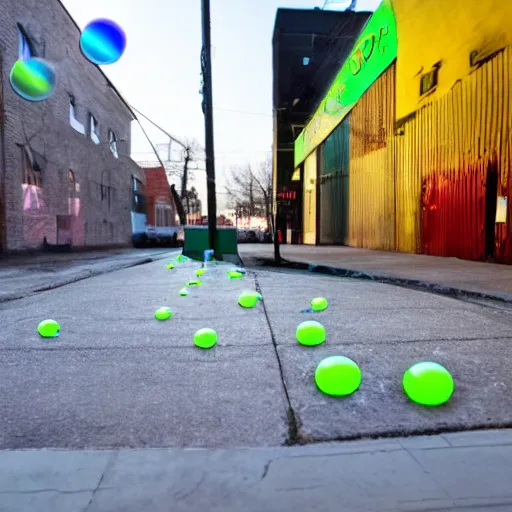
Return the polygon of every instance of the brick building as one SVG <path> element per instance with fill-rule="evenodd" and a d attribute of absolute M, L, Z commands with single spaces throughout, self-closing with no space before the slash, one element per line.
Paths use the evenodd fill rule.
<path fill-rule="evenodd" d="M 180 221 L 171 190 L 165 170 L 162 166 L 156 167 L 142 167 L 146 181 L 147 213 L 147 224 L 156 227 L 163 227 L 176 226 Z"/>
<path fill-rule="evenodd" d="M 100 68 L 86 60 L 79 48 L 80 30 L 59 0 L 1 0 L 0 8 L 0 247 L 4 252 L 40 248 L 43 243 L 86 247 L 130 244 L 131 240 L 131 207 L 133 178 L 145 181 L 142 171 L 130 157 L 131 123 L 136 117 Z M 9 73 L 16 60 L 30 56 L 45 58 L 57 66 L 57 85 L 54 95 L 46 101 L 35 103 L 26 101 L 15 94 L 9 83 Z"/>

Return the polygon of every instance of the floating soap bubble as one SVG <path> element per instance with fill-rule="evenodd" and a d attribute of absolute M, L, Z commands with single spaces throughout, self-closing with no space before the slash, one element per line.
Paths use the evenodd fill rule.
<path fill-rule="evenodd" d="M 228 277 L 231 279 L 237 279 L 242 278 L 244 274 L 241 272 L 237 270 L 229 270 L 227 273 Z"/>
<path fill-rule="evenodd" d="M 56 78 L 55 71 L 52 65 L 43 59 L 35 58 L 31 58 L 26 60 L 20 60 L 16 61 L 11 70 L 10 77 L 10 82 L 13 89 L 19 96 L 26 100 L 34 102 L 41 101 L 48 99 L 54 92 L 56 84 Z"/>
<path fill-rule="evenodd" d="M 39 323 L 38 328 L 38 332 L 42 337 L 49 338 L 54 338 L 60 335 L 60 326 L 58 322 L 52 319 L 48 319 Z"/>
<path fill-rule="evenodd" d="M 312 299 L 310 305 L 312 310 L 316 312 L 322 311 L 328 308 L 328 302 L 326 298 L 321 297 L 317 297 L 317 298 Z"/>
<path fill-rule="evenodd" d="M 434 362 L 421 362 L 412 366 L 404 373 L 403 380 L 403 387 L 406 394 L 411 400 L 421 405 L 434 406 L 438 406 L 447 402 L 450 398 L 454 390 L 454 382 L 452 377 L 448 370 L 443 366 Z"/>
<path fill-rule="evenodd" d="M 82 52 L 87 59 L 97 65 L 103 65 L 115 63 L 120 59 L 126 47 L 126 37 L 124 32 L 119 25 L 112 21 L 107 19 L 98 19 L 89 23 L 85 28 L 80 37 L 80 47 Z"/>
<path fill-rule="evenodd" d="M 160 321 L 166 320 L 172 317 L 172 310 L 168 307 L 162 307 L 158 309 L 157 309 L 154 315 L 157 320 L 162 320 Z"/>
<path fill-rule="evenodd" d="M 180 296 L 186 296 L 188 295 L 188 291 L 186 287 L 183 287 L 180 291 Z"/>
<path fill-rule="evenodd" d="M 262 301 L 262 297 L 260 293 L 253 291 L 245 291 L 240 294 L 238 301 L 239 305 L 245 308 L 254 308 L 261 299 Z"/>
<path fill-rule="evenodd" d="M 360 385 L 362 376 L 359 366 L 352 360 L 343 356 L 331 356 L 321 361 L 317 367 L 315 374 L 315 381 L 318 387 L 323 393 L 334 396 L 344 396 L 349 395 L 356 391 Z"/>
<path fill-rule="evenodd" d="M 199 347 L 205 349 L 213 347 L 217 343 L 218 337 L 216 331 L 210 328 L 204 328 L 197 331 L 194 336 L 194 344 Z"/>
<path fill-rule="evenodd" d="M 202 268 L 196 270 L 196 275 L 197 277 L 201 277 L 206 271 L 206 269 Z"/>
<path fill-rule="evenodd" d="M 324 342 L 326 338 L 326 332 L 324 326 L 318 322 L 314 321 L 305 321 L 300 324 L 297 328 L 296 333 L 296 337 L 299 343 L 303 345 L 312 346 L 318 345 Z"/>

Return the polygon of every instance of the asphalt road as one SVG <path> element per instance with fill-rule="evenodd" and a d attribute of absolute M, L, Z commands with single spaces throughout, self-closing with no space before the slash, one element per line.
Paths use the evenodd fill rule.
<path fill-rule="evenodd" d="M 179 297 L 179 290 L 194 274 L 196 264 L 169 271 L 161 261 L 93 277 L 56 289 L 0 305 L 0 387 L 0 448 L 65 448 L 277 446 L 289 441 L 308 441 L 457 430 L 469 428 L 512 425 L 512 375 L 507 366 L 512 354 L 512 318 L 508 312 L 387 285 L 288 272 L 257 272 L 240 280 L 228 281 L 224 267 L 208 270 L 202 287 L 192 289 L 188 297 Z M 457 388 L 449 405 L 436 409 L 425 409 L 409 403 L 401 391 L 401 376 L 410 363 L 432 358 L 451 369 Z M 320 359 L 331 354 L 347 355 L 359 363 L 364 375 L 360 390 L 344 400 L 325 397 L 314 387 L 313 372 Z M 294 334 L 298 322 L 311 318 L 323 322 L 329 334 L 325 345 L 308 349 L 297 345 Z M 219 345 L 208 352 L 193 347 L 193 333 L 201 327 L 214 327 L 219 333 Z M 236 299 L 241 289 L 260 287 L 266 303 L 253 310 L 241 310 Z M 50 317 L 61 322 L 61 337 L 46 342 L 37 335 L 37 322 Z M 328 311 L 313 315 L 299 312 L 318 294 L 330 298 Z M 152 317 L 156 308 L 167 305 L 173 308 L 176 316 L 167 322 L 158 322 Z"/>

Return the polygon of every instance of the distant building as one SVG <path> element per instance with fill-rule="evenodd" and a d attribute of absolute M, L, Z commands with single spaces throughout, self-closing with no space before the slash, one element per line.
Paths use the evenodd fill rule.
<path fill-rule="evenodd" d="M 79 48 L 80 30 L 59 0 L 2 0 L 0 8 L 0 80 L 4 87 L 0 89 L 0 251 L 19 251 L 40 248 L 44 245 L 68 245 L 75 247 L 109 246 L 130 244 L 132 231 L 130 214 L 133 189 L 133 184 L 144 180 L 141 170 L 130 158 L 131 123 L 135 115 L 99 67 L 86 60 Z M 56 92 L 48 100 L 36 103 L 27 101 L 17 96 L 8 83 L 10 71 L 16 60 L 32 57 L 43 58 L 58 65 Z"/>
<path fill-rule="evenodd" d="M 276 227 L 281 233 L 284 243 L 300 243 L 302 228 L 302 204 L 303 178 L 300 173 L 294 173 L 294 142 L 314 112 L 338 71 L 341 64 L 350 52 L 371 13 L 367 12 L 339 11 L 326 11 L 319 9 L 285 9 L 281 8 L 277 10 L 273 38 L 273 110 L 274 126 L 273 159 L 274 195 L 280 206 L 280 225 Z"/>
<path fill-rule="evenodd" d="M 198 193 L 195 187 L 191 187 L 191 189 L 187 191 L 185 198 L 181 201 L 183 202 L 183 206 L 187 214 L 187 224 L 193 225 L 201 223 L 202 215 L 202 203 L 198 195 Z"/>
<path fill-rule="evenodd" d="M 170 227 L 180 224 L 180 220 L 165 169 L 160 166 L 156 167 L 144 167 L 143 170 L 146 181 L 147 215 L 147 224 L 156 227 Z"/>

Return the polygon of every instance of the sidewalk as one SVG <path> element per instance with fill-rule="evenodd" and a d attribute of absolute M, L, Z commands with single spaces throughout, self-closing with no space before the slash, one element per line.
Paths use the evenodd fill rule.
<path fill-rule="evenodd" d="M 461 260 L 454 258 L 447 258 L 342 247 L 320 247 L 301 245 L 281 245 L 281 255 L 287 262 L 285 266 L 317 272 L 322 272 L 347 277 L 355 277 L 396 284 L 428 289 L 450 295 L 467 295 L 482 299 L 489 298 L 512 303 L 512 266 Z M 239 253 L 246 265 L 273 265 L 273 244 L 239 244 Z"/>
<path fill-rule="evenodd" d="M 0 258 L 0 303 L 25 297 L 35 293 L 56 288 L 94 276 L 166 258 L 172 253 L 176 253 L 179 249 L 157 249 L 137 250 L 132 248 L 60 254 L 50 253 L 38 253 L 31 255 L 17 255 Z"/>
<path fill-rule="evenodd" d="M 182 298 L 178 291 L 196 276 L 197 262 L 180 263 L 170 271 L 162 261 L 106 274 L 42 294 L 1 305 L 0 370 L 0 512 L 123 512 L 197 512 L 337 512 L 342 509 L 351 512 L 510 512 L 512 508 L 512 397 L 512 377 L 505 362 L 512 359 L 511 316 L 506 312 L 433 294 L 367 281 L 340 279 L 313 273 L 250 271 L 241 279 L 228 280 L 226 264 L 212 264 L 201 278 L 204 283 Z M 419 360 L 437 360 L 451 371 L 457 388 L 447 405 L 437 408 L 416 407 L 403 393 L 402 372 Z M 313 374 L 320 360 L 333 355 L 344 355 L 359 363 L 363 373 L 362 385 L 351 397 L 327 397 L 316 388 Z M 326 328 L 327 342 L 317 347 L 303 347 L 296 342 L 296 325 L 307 319 L 319 320 Z M 37 333 L 36 325 L 43 318 L 56 318 L 63 328 L 58 339 L 43 341 Z M 194 332 L 207 326 L 218 331 L 218 344 L 208 351 L 193 346 Z M 257 289 L 264 297 L 255 309 L 241 309 L 236 301 L 242 289 Z M 302 312 L 314 296 L 327 296 L 330 308 L 320 314 Z M 170 306 L 175 314 L 168 322 L 157 322 L 153 316 L 157 307 Z"/>
<path fill-rule="evenodd" d="M 438 436 L 257 449 L 174 449 L 83 451 L 44 450 L 10 451 L 0 452 L 0 510 L 4 512 L 35 511 L 70 512 L 169 512 L 263 512 L 336 512 L 342 510 L 353 512 L 510 512 L 512 508 L 512 431 L 482 431 Z"/>

